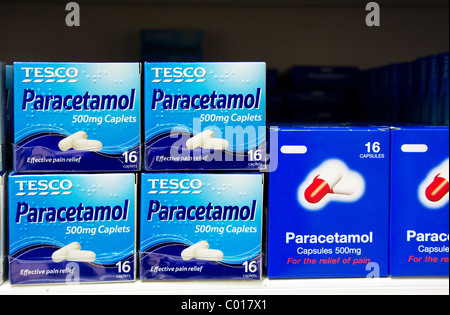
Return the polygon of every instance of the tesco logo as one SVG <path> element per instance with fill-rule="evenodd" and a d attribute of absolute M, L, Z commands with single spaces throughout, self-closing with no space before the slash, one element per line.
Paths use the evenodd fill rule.
<path fill-rule="evenodd" d="M 68 67 L 70 68 L 62 67 L 57 68 L 51 67 L 22 67 L 21 70 L 24 71 L 26 79 L 21 82 L 65 82 L 67 81 L 73 83 L 79 81 L 75 79 L 79 74 L 78 68 L 73 67 Z"/>
<path fill-rule="evenodd" d="M 67 194 L 71 193 L 70 189 L 73 187 L 73 183 L 67 179 L 59 180 L 58 178 L 53 180 L 19 180 L 15 181 L 19 188 L 19 193 L 16 193 L 17 196 L 30 195 L 46 195 L 50 194 L 52 195 Z"/>
<path fill-rule="evenodd" d="M 203 185 L 202 181 L 198 179 L 148 179 L 149 184 L 150 182 L 151 189 L 148 194 L 165 194 L 170 192 L 170 194 L 176 194 L 180 193 L 185 194 L 191 193 L 196 194 L 201 192 L 200 190 Z"/>
<path fill-rule="evenodd" d="M 204 78 L 207 73 L 206 69 L 199 67 L 193 68 L 195 67 L 187 67 L 185 68 L 178 67 L 174 68 L 151 68 L 151 71 L 154 72 L 154 77 L 155 79 L 151 82 L 165 82 L 163 83 L 176 82 L 178 83 L 183 82 L 202 82 L 206 81 Z"/>

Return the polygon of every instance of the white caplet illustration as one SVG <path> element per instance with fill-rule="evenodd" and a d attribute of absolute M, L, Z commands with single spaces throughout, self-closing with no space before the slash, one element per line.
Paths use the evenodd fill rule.
<path fill-rule="evenodd" d="M 205 149 L 210 149 L 219 150 L 223 151 L 227 149 L 229 144 L 227 140 L 223 139 L 213 138 L 209 140 L 203 145 L 204 150 Z"/>
<path fill-rule="evenodd" d="M 60 262 L 66 260 L 67 252 L 71 250 L 81 250 L 81 245 L 77 242 L 73 242 L 63 247 L 56 251 L 52 254 L 52 260 L 55 262 Z"/>
<path fill-rule="evenodd" d="M 358 189 L 358 182 L 355 178 L 351 177 L 343 177 L 332 189 L 330 193 L 336 194 L 345 195 L 349 196 L 354 194 Z"/>
<path fill-rule="evenodd" d="M 216 262 L 223 260 L 223 252 L 219 250 L 210 249 L 204 248 L 198 248 L 195 252 L 195 258 L 200 260 L 211 261 L 218 261 Z"/>
<path fill-rule="evenodd" d="M 95 253 L 91 251 L 71 250 L 66 253 L 66 260 L 70 261 L 83 262 L 91 262 L 95 261 L 96 257 Z"/>
<path fill-rule="evenodd" d="M 87 135 L 86 132 L 82 131 L 79 131 L 65 138 L 58 143 L 58 146 L 61 151 L 66 151 L 72 148 L 73 148 L 73 141 L 79 139 L 87 139 Z"/>
<path fill-rule="evenodd" d="M 186 146 L 191 150 L 192 150 L 199 147 L 204 147 L 202 146 L 206 144 L 206 142 L 214 137 L 214 132 L 211 130 L 206 130 L 194 136 L 186 141 Z"/>
<path fill-rule="evenodd" d="M 73 141 L 73 149 L 78 150 L 96 152 L 100 151 L 102 148 L 102 144 L 101 142 L 97 140 L 81 139 L 77 139 Z"/>
<path fill-rule="evenodd" d="M 52 258 L 53 262 L 61 262 L 65 260 L 69 261 L 84 262 L 91 262 L 95 261 L 96 257 L 95 253 L 91 251 L 81 251 L 81 245 L 77 242 L 73 242 L 63 247 L 56 251 L 52 254 Z"/>
<path fill-rule="evenodd" d="M 208 249 L 209 247 L 209 245 L 207 241 L 201 241 L 189 247 L 182 251 L 181 256 L 183 259 L 184 260 L 190 260 L 195 257 L 195 253 L 196 249 L 200 248 L 204 248 Z"/>
<path fill-rule="evenodd" d="M 207 241 L 201 241 L 189 247 L 182 251 L 181 256 L 184 260 L 190 260 L 194 258 L 199 260 L 212 261 L 219 261 L 223 260 L 223 252 L 219 250 L 209 249 L 209 245 Z"/>
<path fill-rule="evenodd" d="M 222 150 L 222 151 L 227 149 L 230 143 L 226 139 L 214 138 L 214 132 L 211 130 L 204 130 L 204 131 L 194 136 L 186 141 L 186 146 L 191 150 L 200 147 L 206 149 Z"/>
<path fill-rule="evenodd" d="M 87 139 L 88 137 L 85 131 L 79 131 L 61 140 L 58 144 L 59 149 L 62 151 L 66 151 L 72 148 L 76 150 L 96 152 L 100 151 L 102 148 L 102 144 L 100 141 Z"/>

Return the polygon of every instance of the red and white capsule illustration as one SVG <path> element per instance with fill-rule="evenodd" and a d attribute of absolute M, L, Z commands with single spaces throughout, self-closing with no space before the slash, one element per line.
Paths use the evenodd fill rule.
<path fill-rule="evenodd" d="M 297 199 L 301 207 L 308 211 L 317 211 L 326 207 L 330 202 L 349 203 L 358 201 L 365 193 L 366 186 L 364 177 L 358 172 L 349 168 L 344 161 L 337 159 L 329 159 L 324 161 L 319 165 L 308 173 L 297 189 Z"/>
<path fill-rule="evenodd" d="M 343 175 L 342 169 L 335 167 L 330 167 L 322 170 L 318 176 L 316 176 L 311 184 L 305 189 L 304 196 L 306 200 L 310 203 L 315 204 L 320 202 L 323 198 L 329 194 L 350 195 L 354 194 L 357 189 L 357 182 L 353 178 Z"/>
<path fill-rule="evenodd" d="M 435 176 L 433 181 L 428 186 L 425 191 L 425 195 L 428 200 L 432 202 L 438 202 L 444 198 L 449 192 L 449 165 L 445 164 L 438 174 Z"/>

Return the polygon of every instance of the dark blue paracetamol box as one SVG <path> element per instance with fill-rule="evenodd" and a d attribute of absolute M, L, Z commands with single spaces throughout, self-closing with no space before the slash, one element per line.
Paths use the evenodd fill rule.
<path fill-rule="evenodd" d="M 405 127 L 392 129 L 391 158 L 391 179 L 390 270 L 391 276 L 449 276 L 449 131 L 449 127 L 429 127 Z"/>
<path fill-rule="evenodd" d="M 270 127 L 270 170 L 268 178 L 267 274 L 269 278 L 361 277 L 388 276 L 389 176 L 389 132 L 388 128 L 366 127 L 318 126 L 301 126 L 299 127 Z"/>
<path fill-rule="evenodd" d="M 359 71 L 357 67 L 343 67 L 321 66 L 293 66 L 290 72 L 291 76 L 291 85 L 298 87 L 324 87 L 349 88 L 355 88 L 357 83 L 358 75 Z"/>

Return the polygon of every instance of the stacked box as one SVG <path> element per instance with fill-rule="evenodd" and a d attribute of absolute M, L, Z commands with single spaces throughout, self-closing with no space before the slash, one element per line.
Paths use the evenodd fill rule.
<path fill-rule="evenodd" d="M 440 123 L 447 126 L 449 125 L 449 115 L 450 117 L 449 110 L 449 52 L 443 53 L 439 55 L 440 65 L 440 80 L 439 97 L 438 106 L 441 117 Z"/>
<path fill-rule="evenodd" d="M 0 285 L 5 281 L 6 242 L 5 217 L 4 209 L 6 202 L 4 195 L 5 192 L 4 187 L 4 183 L 5 157 L 5 137 L 4 110 L 6 103 L 6 87 L 5 64 L 0 61 Z"/>
<path fill-rule="evenodd" d="M 140 170 L 140 63 L 36 63 L 14 63 L 15 112 L 14 117 L 14 170 L 18 172 L 46 173 L 65 172 L 115 172 L 131 172 Z"/>
<path fill-rule="evenodd" d="M 98 174 L 49 174 L 27 175 L 12 173 L 9 177 L 9 271 L 11 284 L 73 283 L 131 281 L 135 280 L 135 253 L 136 187 L 136 176 L 130 173 Z"/>
<path fill-rule="evenodd" d="M 14 127 L 13 123 L 14 111 L 14 92 L 13 85 L 14 87 L 13 78 L 13 65 L 5 65 L 5 84 L 6 90 L 5 97 L 4 120 L 4 130 L 5 134 L 4 149 L 4 167 L 8 170 L 12 170 L 12 153 L 14 138 Z"/>
<path fill-rule="evenodd" d="M 265 106 L 266 102 L 266 63 L 257 62 L 247 63 L 144 63 L 145 132 L 144 165 L 146 171 L 184 170 L 259 170 L 265 168 L 266 130 Z"/>
<path fill-rule="evenodd" d="M 166 280 L 252 280 L 261 278 L 262 173 L 236 173 L 236 171 L 257 171 L 266 168 L 266 63 L 254 62 L 218 63 L 148 63 L 144 65 L 144 130 L 145 136 L 144 151 L 144 168 L 148 173 L 141 174 L 140 251 L 140 276 L 143 281 Z M 208 170 L 202 174 L 192 171 Z M 232 173 L 220 173 L 220 171 L 232 171 Z"/>
<path fill-rule="evenodd" d="M 0 177 L 0 286 L 4 282 L 7 276 L 7 243 L 6 234 L 7 236 L 6 227 L 6 198 L 6 181 L 7 177 L 5 173 L 2 173 Z"/>
<path fill-rule="evenodd" d="M 449 276 L 449 131 L 448 127 L 415 127 L 411 126 L 392 129 L 391 164 L 391 214 L 390 231 L 391 235 L 390 248 L 390 276 Z"/>
<path fill-rule="evenodd" d="M 354 119 L 353 115 L 356 111 L 356 100 L 357 86 L 359 71 L 358 67 L 330 66 L 314 66 L 298 65 L 293 67 L 288 71 L 285 81 L 286 90 L 284 95 L 286 104 L 285 113 L 288 118 L 288 121 L 295 122 L 339 121 L 344 120 L 348 121 Z"/>
<path fill-rule="evenodd" d="M 149 61 L 168 62 L 172 62 L 176 61 L 180 62 L 200 62 L 203 58 L 203 32 L 194 30 L 153 29 L 151 30 L 141 30 L 141 61 L 144 62 Z"/>
<path fill-rule="evenodd" d="M 427 57 L 428 72 L 429 72 L 428 78 L 427 101 L 427 105 L 426 110 L 428 110 L 428 119 L 427 123 L 430 123 L 435 125 L 439 125 L 442 123 L 441 118 L 441 112 L 438 105 L 438 100 L 440 84 L 440 72 L 439 55 L 432 55 Z"/>
<path fill-rule="evenodd" d="M 216 173 L 152 173 L 141 175 L 140 254 L 140 276 L 142 281 L 159 280 L 257 280 L 261 279 L 262 265 L 261 241 L 262 235 L 262 174 Z"/>
<path fill-rule="evenodd" d="M 0 61 L 0 172 L 4 171 L 6 167 L 5 158 L 6 157 L 5 150 L 6 149 L 5 144 L 5 110 L 7 94 L 6 87 L 6 83 L 5 64 Z"/>
<path fill-rule="evenodd" d="M 411 61 L 391 64 L 375 68 L 364 70 L 361 76 L 359 100 L 359 105 L 364 113 L 364 121 L 383 121 L 408 124 L 448 125 L 448 110 L 449 106 L 448 91 L 449 87 L 448 80 L 448 51 L 442 53 L 423 56 Z"/>

